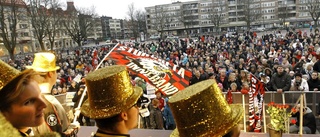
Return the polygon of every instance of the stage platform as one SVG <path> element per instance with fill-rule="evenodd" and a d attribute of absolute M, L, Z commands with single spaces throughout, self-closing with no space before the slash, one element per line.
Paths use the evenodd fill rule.
<path fill-rule="evenodd" d="M 173 130 L 160 130 L 142 129 L 134 129 L 129 132 L 131 136 L 132 137 L 169 137 L 172 131 Z M 97 127 L 91 126 L 82 126 L 79 131 L 77 135 L 79 136 L 77 137 L 91 137 L 91 134 L 97 130 Z M 246 132 L 248 133 L 241 132 L 240 137 L 269 137 L 269 134 L 267 133 L 256 133 Z M 296 134 L 283 134 L 283 137 L 301 137 L 300 135 Z M 319 134 L 307 135 L 309 134 L 304 134 L 303 137 L 318 137 L 320 136 Z"/>

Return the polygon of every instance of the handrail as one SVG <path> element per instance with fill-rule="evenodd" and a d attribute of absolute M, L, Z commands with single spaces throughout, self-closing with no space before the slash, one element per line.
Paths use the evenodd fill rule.
<path fill-rule="evenodd" d="M 266 91 L 265 94 L 272 94 L 273 97 L 275 94 L 281 94 L 282 97 L 281 98 L 283 104 L 285 104 L 286 94 L 288 97 L 288 94 L 301 94 L 298 100 L 300 100 L 300 106 L 307 106 L 308 104 L 306 98 L 306 94 L 316 94 L 320 94 L 320 92 L 316 91 L 288 91 L 280 93 L 278 93 L 275 91 Z M 242 103 L 244 110 L 246 107 L 246 103 L 245 105 L 246 100 L 245 96 L 248 96 L 239 92 L 232 92 L 232 96 L 233 94 L 237 95 L 241 94 L 242 95 L 241 97 Z M 265 106 L 265 98 L 263 101 L 263 113 L 262 111 L 264 118 L 263 116 L 263 121 L 264 131 L 266 134 L 266 129 Z M 316 96 L 314 95 L 312 97 L 312 110 L 314 110 L 313 113 L 315 113 L 316 107 Z M 244 132 L 246 132 L 246 113 L 244 113 L 244 119 L 243 117 L 244 123 L 243 121 L 244 127 Z M 300 125 L 302 125 L 303 121 L 303 113 L 301 113 L 300 112 Z M 288 133 L 289 133 L 289 120 L 288 120 L 285 125 Z M 302 126 L 300 126 L 299 130 L 299 134 L 302 135 L 303 131 L 303 130 Z M 222 92 L 226 98 L 226 96 L 227 92 Z M 300 107 L 300 110 L 302 112 L 301 108 L 302 109 L 304 107 Z M 271 97 L 272 102 L 274 99 L 274 97 L 273 98 Z"/>

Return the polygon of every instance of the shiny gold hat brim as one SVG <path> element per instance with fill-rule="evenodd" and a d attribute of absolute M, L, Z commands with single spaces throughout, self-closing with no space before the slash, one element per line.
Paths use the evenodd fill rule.
<path fill-rule="evenodd" d="M 231 104 L 230 107 L 232 111 L 232 115 L 230 120 L 223 125 L 221 131 L 214 133 L 210 133 L 210 129 L 206 129 L 208 130 L 208 134 L 204 134 L 200 136 L 196 136 L 199 137 L 208 137 L 206 136 L 215 137 L 221 137 L 225 135 L 227 133 L 242 120 L 244 112 L 244 111 L 241 105 L 235 104 Z M 177 128 L 173 130 L 173 131 L 170 135 L 170 137 L 181 137 Z M 212 126 L 216 126 L 218 125 L 214 125 Z M 211 123 L 216 123 L 214 122 L 213 122 Z"/>
<path fill-rule="evenodd" d="M 50 68 L 43 68 L 31 66 L 26 66 L 27 69 L 32 69 L 37 72 L 48 72 L 55 71 L 61 68 L 58 66 Z"/>
<path fill-rule="evenodd" d="M 134 86 L 134 91 L 132 95 L 126 100 L 121 104 L 117 104 L 114 106 L 110 108 L 108 107 L 103 108 L 105 109 L 101 109 L 91 108 L 89 103 L 89 99 L 86 100 L 81 107 L 81 112 L 83 115 L 93 119 L 99 119 L 108 118 L 116 115 L 132 107 L 138 100 L 142 94 L 143 92 L 142 88 L 136 86 L 135 88 Z"/>
<path fill-rule="evenodd" d="M 4 62 L 1 59 L 0 62 L 0 73 L 1 71 L 0 76 L 0 91 L 9 83 L 17 77 L 23 74 L 24 73 L 22 73 L 18 70 L 14 68 L 8 64 Z"/>

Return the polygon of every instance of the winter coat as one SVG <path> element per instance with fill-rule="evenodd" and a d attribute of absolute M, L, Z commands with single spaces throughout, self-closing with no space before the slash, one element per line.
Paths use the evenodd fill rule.
<path fill-rule="evenodd" d="M 309 87 L 307 81 L 305 79 L 301 79 L 301 81 L 299 85 L 296 85 L 296 81 L 294 78 L 291 83 L 291 86 L 290 91 L 309 91 Z"/>
<path fill-rule="evenodd" d="M 152 106 L 150 108 L 150 121 L 151 129 L 164 129 L 163 120 L 162 114 L 159 108 L 158 107 L 156 108 Z"/>
<path fill-rule="evenodd" d="M 273 90 L 282 89 L 282 91 L 289 91 L 289 90 L 291 86 L 291 77 L 287 74 L 284 72 L 281 74 L 276 73 L 272 75 L 271 82 Z"/>
<path fill-rule="evenodd" d="M 314 90 L 316 87 L 319 91 L 320 89 L 320 80 L 318 79 L 309 79 L 308 82 L 309 89 L 310 91 L 314 91 Z"/>
<path fill-rule="evenodd" d="M 169 127 L 170 125 L 174 125 L 175 128 L 175 122 L 171 111 L 167 103 L 164 109 L 163 116 L 165 118 L 166 122 L 166 126 Z"/>
<path fill-rule="evenodd" d="M 305 114 L 303 116 L 303 126 L 305 126 L 311 129 L 311 133 L 314 134 L 315 134 L 317 126 L 316 125 L 316 121 L 315 117 L 312 112 L 310 108 L 307 108 L 307 110 Z M 294 114 L 293 113 L 292 117 L 296 117 L 297 118 L 297 122 L 296 122 L 299 127 L 300 123 L 300 112 L 298 112 Z"/>

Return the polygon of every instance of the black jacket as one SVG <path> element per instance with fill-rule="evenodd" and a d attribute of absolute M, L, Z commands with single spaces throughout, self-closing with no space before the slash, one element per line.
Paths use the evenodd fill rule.
<path fill-rule="evenodd" d="M 306 82 L 308 82 L 309 89 L 310 91 L 314 91 L 315 88 L 319 88 L 317 89 L 320 90 L 320 80 L 316 79 L 317 80 L 311 79 L 310 79 Z"/>
<path fill-rule="evenodd" d="M 271 82 L 273 90 L 282 89 L 284 91 L 289 91 L 289 90 L 291 86 L 291 79 L 290 75 L 289 75 L 284 72 L 283 73 L 279 75 L 278 73 L 273 74 L 271 80 Z"/>
<path fill-rule="evenodd" d="M 74 103 L 75 101 L 74 108 L 78 107 L 78 105 L 80 101 L 82 95 L 84 91 L 83 92 L 82 90 L 80 95 L 78 95 L 78 92 L 81 92 L 79 91 L 77 91 L 74 96 L 72 100 Z M 82 104 L 86 99 L 87 101 L 88 95 L 87 93 L 84 97 L 83 102 L 82 100 Z"/>
<path fill-rule="evenodd" d="M 320 72 L 320 60 L 319 60 L 314 64 L 313 69 L 315 71 Z"/>
<path fill-rule="evenodd" d="M 315 117 L 312 112 L 308 113 L 307 113 L 303 115 L 303 126 L 305 126 L 311 129 L 311 133 L 314 134 L 315 134 L 317 126 L 316 125 L 316 121 Z M 292 117 L 296 117 L 297 118 L 297 122 L 296 122 L 299 127 L 300 121 L 300 112 L 296 112 L 298 113 L 293 114 Z"/>

